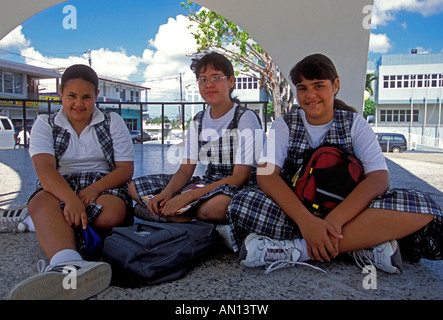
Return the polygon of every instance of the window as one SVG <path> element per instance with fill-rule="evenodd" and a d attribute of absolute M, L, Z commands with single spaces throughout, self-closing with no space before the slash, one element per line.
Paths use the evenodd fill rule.
<path fill-rule="evenodd" d="M 409 75 L 404 75 L 403 78 L 403 86 L 404 88 L 408 88 L 409 86 Z"/>
<path fill-rule="evenodd" d="M 7 119 L 1 119 L 1 121 L 5 130 L 12 130 L 12 127 L 10 123 Z M 1 130 L 1 126 L 0 128 Z"/>
<path fill-rule="evenodd" d="M 0 71 L 0 81 L 1 79 L 0 88 L 0 92 L 8 93 L 13 94 L 22 94 L 23 92 L 23 82 L 22 75 L 21 73 L 17 73 L 5 71 Z"/>
<path fill-rule="evenodd" d="M 383 88 L 389 88 L 389 76 L 383 76 Z"/>
<path fill-rule="evenodd" d="M 239 90 L 249 90 L 258 89 L 258 80 L 254 78 L 250 77 L 249 78 L 243 77 L 238 77 L 240 78 L 236 78 L 236 86 L 235 88 Z"/>
<path fill-rule="evenodd" d="M 3 72 L 3 83 L 4 91 L 2 92 L 9 93 L 14 93 L 13 90 L 13 73 L 11 72 Z"/>
<path fill-rule="evenodd" d="M 397 78 L 397 88 L 402 88 L 402 80 L 403 76 L 402 75 L 398 75 Z"/>
<path fill-rule="evenodd" d="M 395 75 L 391 75 L 390 78 L 390 88 L 395 88 L 395 80 L 396 76 Z"/>
<path fill-rule="evenodd" d="M 423 75 L 417 75 L 417 87 L 419 88 L 423 87 Z"/>
<path fill-rule="evenodd" d="M 411 86 L 413 89 L 416 85 L 416 75 L 411 75 Z"/>
<path fill-rule="evenodd" d="M 424 83 L 424 87 L 430 87 L 430 75 L 428 74 L 426 75 L 424 75 L 424 79 L 425 79 Z"/>
<path fill-rule="evenodd" d="M 124 119 L 124 120 L 126 124 L 126 125 L 130 131 L 137 130 L 137 123 L 138 123 L 137 119 Z"/>
<path fill-rule="evenodd" d="M 380 110 L 380 122 L 410 122 L 411 120 L 411 110 Z M 419 110 L 413 110 L 413 122 L 418 122 L 419 112 Z"/>
<path fill-rule="evenodd" d="M 431 87 L 437 87 L 437 76 L 439 75 L 435 74 L 432 74 L 431 77 L 432 81 L 431 82 Z"/>

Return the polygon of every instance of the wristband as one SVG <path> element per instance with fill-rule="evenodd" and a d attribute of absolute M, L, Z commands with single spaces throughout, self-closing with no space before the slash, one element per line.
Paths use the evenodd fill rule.
<path fill-rule="evenodd" d="M 97 192 L 99 194 L 101 193 L 96 189 L 91 186 L 88 186 L 88 188 L 90 188 Z"/>

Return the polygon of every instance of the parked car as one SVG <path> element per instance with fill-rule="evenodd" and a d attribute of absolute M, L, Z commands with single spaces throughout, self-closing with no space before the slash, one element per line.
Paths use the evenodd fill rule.
<path fill-rule="evenodd" d="M 393 152 L 395 153 L 402 152 L 406 151 L 407 147 L 407 141 L 404 135 L 403 134 L 395 133 L 376 133 L 378 141 L 382 149 L 382 152 Z M 388 149 L 389 147 L 389 151 L 387 151 Z"/>
<path fill-rule="evenodd" d="M 4 116 L 0 116 L 0 148 L 14 148 L 15 142 L 14 134 L 15 134 L 14 128 L 12 122 L 8 117 Z"/>
<path fill-rule="evenodd" d="M 150 141 L 151 139 L 151 134 L 146 131 L 142 131 L 141 133 L 139 132 L 137 137 L 136 138 L 136 142 L 138 143 L 142 143 L 146 141 Z"/>
<path fill-rule="evenodd" d="M 137 143 L 137 139 L 140 133 L 138 132 L 140 131 L 130 131 L 131 138 L 133 143 Z"/>

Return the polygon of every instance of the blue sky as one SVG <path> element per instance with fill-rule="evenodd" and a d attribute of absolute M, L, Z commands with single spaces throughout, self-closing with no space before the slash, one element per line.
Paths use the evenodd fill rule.
<path fill-rule="evenodd" d="M 92 53 L 92 65 L 99 74 L 127 80 L 151 87 L 150 98 L 162 99 L 166 96 L 173 101 L 178 93 L 178 75 L 182 73 L 185 84 L 195 80 L 189 68 L 190 60 L 186 55 L 195 52 L 196 45 L 187 27 L 190 23 L 184 16 L 189 12 L 180 6 L 181 0 L 128 0 L 124 1 L 110 0 L 70 0 L 40 13 L 29 19 L 0 41 L 0 59 L 12 60 L 49 68 L 58 66 L 65 67 L 73 63 L 87 63 L 85 52 L 90 49 Z M 421 52 L 443 52 L 443 0 L 375 0 L 374 23 L 371 33 L 369 60 L 375 60 L 382 54 L 408 54 L 412 48 L 416 48 Z M 63 20 L 69 15 L 62 12 L 66 5 L 72 5 L 76 8 L 77 29 L 63 29 Z"/>

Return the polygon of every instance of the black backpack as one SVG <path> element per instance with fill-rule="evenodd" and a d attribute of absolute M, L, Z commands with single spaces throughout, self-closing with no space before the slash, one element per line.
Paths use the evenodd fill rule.
<path fill-rule="evenodd" d="M 102 258 L 112 266 L 112 284 L 119 286 L 137 287 L 170 281 L 182 278 L 196 262 L 214 252 L 218 243 L 218 233 L 213 225 L 202 221 L 194 220 L 189 222 L 177 223 L 142 221 L 128 227 L 117 227 L 113 228 L 110 235 L 105 238 Z"/>

